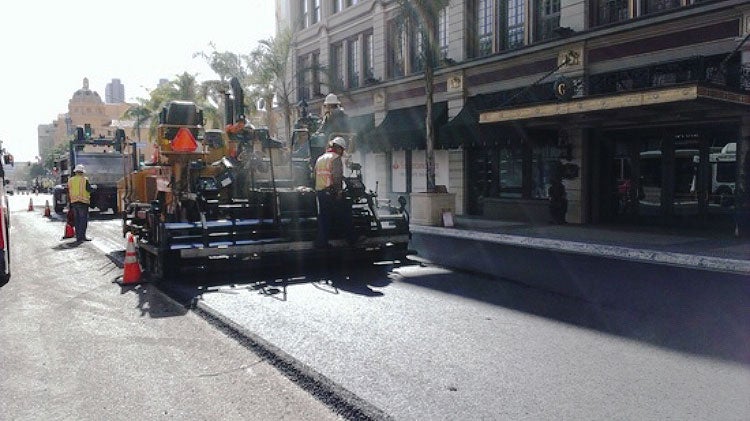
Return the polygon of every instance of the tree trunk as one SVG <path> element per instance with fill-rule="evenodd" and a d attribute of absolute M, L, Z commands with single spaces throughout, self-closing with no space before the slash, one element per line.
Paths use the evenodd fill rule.
<path fill-rule="evenodd" d="M 431 64 L 427 64 L 425 69 L 426 101 L 425 126 L 426 130 L 426 182 L 427 192 L 435 192 L 436 180 L 434 148 L 434 143 L 433 110 L 433 99 L 434 93 L 433 82 L 434 76 Z"/>
<path fill-rule="evenodd" d="M 435 192 L 436 186 L 436 175 L 434 149 L 435 141 L 435 129 L 433 123 L 434 71 L 437 53 L 434 50 L 436 40 L 434 23 L 429 19 L 422 19 L 426 29 L 425 60 L 425 82 L 426 104 L 425 126 L 426 130 L 426 182 L 427 192 Z"/>
<path fill-rule="evenodd" d="M 265 106 L 264 106 L 266 113 L 266 124 L 268 127 L 269 132 L 269 136 L 276 137 L 277 131 L 275 127 L 273 111 L 273 96 L 268 96 L 264 98 Z"/>

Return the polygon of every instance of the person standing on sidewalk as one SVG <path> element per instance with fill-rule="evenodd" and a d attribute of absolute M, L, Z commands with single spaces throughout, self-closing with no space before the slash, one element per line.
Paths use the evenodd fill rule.
<path fill-rule="evenodd" d="M 90 238 L 86 237 L 92 188 L 88 179 L 85 175 L 85 169 L 83 165 L 77 164 L 74 170 L 74 175 L 68 181 L 68 189 L 71 209 L 74 213 L 75 229 L 76 238 L 78 242 L 90 241 Z"/>
<path fill-rule="evenodd" d="M 556 224 L 566 224 L 565 216 L 568 206 L 567 195 L 565 187 L 562 181 L 562 169 L 560 165 L 552 172 L 551 184 L 548 190 L 550 215 L 553 223 Z"/>

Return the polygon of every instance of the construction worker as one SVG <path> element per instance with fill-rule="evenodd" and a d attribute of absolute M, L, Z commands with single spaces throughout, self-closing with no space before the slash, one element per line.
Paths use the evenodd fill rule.
<path fill-rule="evenodd" d="M 234 124 L 228 124 L 225 129 L 229 139 L 233 142 L 228 145 L 229 150 L 228 155 L 236 159 L 240 152 L 238 149 L 238 144 L 251 141 L 253 128 L 251 124 L 250 127 L 247 127 L 247 122 L 244 114 L 239 114 Z"/>
<path fill-rule="evenodd" d="M 347 146 L 346 141 L 343 137 L 338 136 L 333 139 L 327 151 L 318 158 L 315 165 L 315 186 L 318 203 L 318 231 L 316 241 L 316 247 L 323 248 L 331 247 L 328 241 L 330 237 L 334 221 L 336 221 L 339 228 L 343 230 L 344 235 L 350 243 L 354 242 L 353 236 L 351 207 L 343 195 L 343 164 L 341 158 Z"/>
<path fill-rule="evenodd" d="M 341 102 L 335 94 L 331 93 L 326 96 L 326 97 L 323 103 L 322 118 L 321 124 L 317 132 L 327 134 L 348 132 L 348 120 L 341 105 Z"/>
<path fill-rule="evenodd" d="M 70 206 L 74 214 L 75 232 L 77 242 L 90 241 L 92 240 L 86 236 L 88 221 L 92 187 L 88 179 L 85 175 L 85 169 L 82 164 L 78 164 L 74 169 L 74 175 L 70 177 L 67 183 L 70 201 Z"/>

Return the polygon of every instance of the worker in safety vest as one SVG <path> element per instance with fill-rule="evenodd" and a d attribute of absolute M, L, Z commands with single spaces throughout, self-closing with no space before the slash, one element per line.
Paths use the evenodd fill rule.
<path fill-rule="evenodd" d="M 330 135 L 330 134 L 347 132 L 349 131 L 348 122 L 348 118 L 344 112 L 340 101 L 335 94 L 331 93 L 326 96 L 322 108 L 322 121 L 316 133 L 324 133 Z"/>
<path fill-rule="evenodd" d="M 318 203 L 318 230 L 316 242 L 316 246 L 320 248 L 330 247 L 329 240 L 334 222 L 336 221 L 337 228 L 343 229 L 343 234 L 350 243 L 354 242 L 352 224 L 351 206 L 343 195 L 343 164 L 341 158 L 346 148 L 346 142 L 344 138 L 339 136 L 334 138 L 326 152 L 317 159 L 315 166 L 315 186 Z"/>
<path fill-rule="evenodd" d="M 92 187 L 88 179 L 85 175 L 85 169 L 83 165 L 77 164 L 74 170 L 74 176 L 70 177 L 68 181 L 68 189 L 70 201 L 70 207 L 74 214 L 76 238 L 78 242 L 90 241 L 90 238 L 86 237 L 86 231 L 87 229 Z"/>

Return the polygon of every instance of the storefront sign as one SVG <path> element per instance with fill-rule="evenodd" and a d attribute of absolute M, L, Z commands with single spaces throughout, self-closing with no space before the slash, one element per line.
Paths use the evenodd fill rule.
<path fill-rule="evenodd" d="M 412 187 L 411 192 L 424 192 L 427 190 L 426 173 L 426 155 L 424 150 L 414 150 L 411 154 L 411 177 Z M 392 175 L 392 191 L 399 193 L 406 192 L 407 188 L 406 178 L 407 170 L 406 154 L 405 151 L 392 151 L 391 171 Z M 435 160 L 436 185 L 449 186 L 449 156 L 448 151 L 442 150 L 434 150 Z"/>
<path fill-rule="evenodd" d="M 412 152 L 412 192 L 424 192 L 427 190 L 426 177 L 426 154 L 424 150 L 416 150 Z M 442 150 L 434 150 L 435 162 L 435 174 L 436 180 L 434 184 L 448 186 L 449 180 L 449 172 L 448 168 L 449 164 L 448 151 Z"/>

